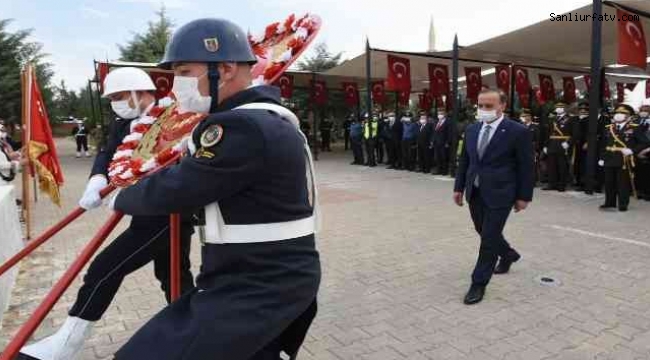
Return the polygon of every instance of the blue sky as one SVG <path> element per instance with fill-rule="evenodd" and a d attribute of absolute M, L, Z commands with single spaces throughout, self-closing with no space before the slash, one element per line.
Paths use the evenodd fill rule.
<path fill-rule="evenodd" d="M 437 49 L 450 49 L 454 34 L 458 33 L 460 44 L 467 45 L 549 18 L 551 12 L 562 13 L 587 4 L 590 0 L 500 0 L 496 1 L 470 0 L 238 0 L 74 0 L 0 0 L 0 18 L 13 18 L 14 22 L 10 29 L 33 28 L 33 39 L 42 42 L 55 68 L 57 82 L 63 78 L 72 89 L 84 86 L 93 73 L 92 59 L 116 59 L 119 55 L 117 44 L 124 44 L 136 33 L 145 30 L 149 21 L 155 18 L 155 12 L 164 3 L 176 26 L 200 17 L 225 17 L 256 33 L 272 22 L 282 20 L 292 13 L 311 12 L 322 16 L 324 25 L 317 41 L 326 41 L 332 51 L 344 51 L 344 58 L 354 57 L 363 51 L 365 37 L 369 35 L 372 46 L 412 51 L 423 51 L 427 50 L 429 22 L 433 15 L 436 29 Z"/>

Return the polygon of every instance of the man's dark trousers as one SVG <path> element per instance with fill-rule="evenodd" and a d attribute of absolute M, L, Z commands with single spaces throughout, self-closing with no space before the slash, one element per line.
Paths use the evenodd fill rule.
<path fill-rule="evenodd" d="M 506 257 L 508 252 L 513 250 L 502 234 L 508 217 L 511 211 L 510 207 L 502 208 L 489 208 L 484 202 L 481 196 L 480 188 L 474 187 L 469 203 L 470 213 L 476 230 L 480 237 L 481 241 L 478 259 L 472 275 L 472 283 L 476 285 L 487 285 L 491 278 L 499 256 Z"/>

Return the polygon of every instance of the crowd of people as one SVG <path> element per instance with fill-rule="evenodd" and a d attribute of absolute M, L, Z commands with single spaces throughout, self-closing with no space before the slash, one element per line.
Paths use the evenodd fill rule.
<path fill-rule="evenodd" d="M 596 135 L 597 159 L 595 163 L 588 162 L 589 138 L 589 104 L 585 102 L 570 104 L 558 101 L 548 115 L 534 116 L 529 109 L 521 109 L 515 117 L 505 115 L 525 125 L 531 132 L 531 145 L 535 160 L 534 175 L 535 186 L 541 186 L 542 190 L 563 192 L 570 188 L 589 195 L 605 192 L 606 200 L 600 209 L 627 211 L 630 197 L 650 201 L 650 105 L 643 105 L 637 110 L 626 104 L 600 110 Z M 398 116 L 392 112 L 369 116 L 365 114 L 362 119 L 351 115 L 344 124 L 346 131 L 346 151 L 348 133 L 353 156 L 352 165 L 362 165 L 373 167 L 383 163 L 390 169 L 455 176 L 457 154 L 464 140 L 463 130 L 469 123 L 454 123 L 445 111 L 437 111 L 435 118 L 425 111 L 419 111 L 417 119 L 409 110 Z M 588 182 L 589 172 L 594 174 L 595 181 Z"/>

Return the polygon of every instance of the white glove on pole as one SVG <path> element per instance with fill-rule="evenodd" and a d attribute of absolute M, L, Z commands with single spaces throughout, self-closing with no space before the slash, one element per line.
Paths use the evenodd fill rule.
<path fill-rule="evenodd" d="M 567 150 L 568 148 L 569 150 L 569 144 L 567 142 L 563 142 L 561 145 L 563 149 Z"/>
<path fill-rule="evenodd" d="M 599 160 L 598 163 L 599 166 L 602 167 L 604 166 L 604 160 Z"/>
<path fill-rule="evenodd" d="M 91 177 L 87 184 L 86 188 L 79 202 L 79 206 L 86 210 L 90 210 L 98 207 L 102 205 L 102 200 L 100 195 L 100 191 L 105 188 L 108 184 L 106 177 L 102 175 L 96 175 Z"/>
<path fill-rule="evenodd" d="M 628 148 L 625 148 L 621 150 L 622 154 L 625 156 L 629 156 L 633 155 L 633 151 L 632 150 Z"/>
<path fill-rule="evenodd" d="M 545 147 L 543 149 L 544 154 L 547 154 L 548 153 L 548 149 L 549 148 Z"/>

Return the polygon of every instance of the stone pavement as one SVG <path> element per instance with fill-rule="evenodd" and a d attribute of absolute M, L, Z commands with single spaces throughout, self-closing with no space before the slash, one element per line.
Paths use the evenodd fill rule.
<path fill-rule="evenodd" d="M 300 360 L 384 360 L 465 359 L 469 360 L 604 359 L 620 360 L 650 359 L 650 228 L 650 203 L 633 201 L 628 214 L 598 212 L 602 197 L 588 197 L 575 193 L 537 193 L 534 202 L 526 212 L 512 215 L 505 235 L 524 257 L 508 275 L 495 276 L 483 303 L 469 308 L 461 303 L 478 250 L 478 239 L 471 226 L 467 207 L 459 208 L 451 204 L 452 179 L 383 169 L 348 166 L 350 156 L 340 152 L 321 154 L 317 167 L 324 218 L 324 230 L 318 238 L 324 269 L 318 316 L 302 349 Z M 15 332 L 108 214 L 104 208 L 85 215 L 23 264 L 1 335 L 4 344 Z M 107 359 L 147 319 L 165 304 L 150 265 L 129 277 L 105 317 L 97 325 L 81 359 Z M 92 160 L 74 159 L 70 141 L 60 141 L 66 180 L 63 211 L 55 208 L 41 197 L 35 215 L 38 230 L 46 228 L 74 206 L 82 190 Z M 50 333 L 61 324 L 80 284 L 77 280 L 34 336 L 38 339 Z M 198 246 L 194 246 L 193 263 L 198 267 Z M 550 284 L 540 281 L 543 276 L 556 280 Z"/>

